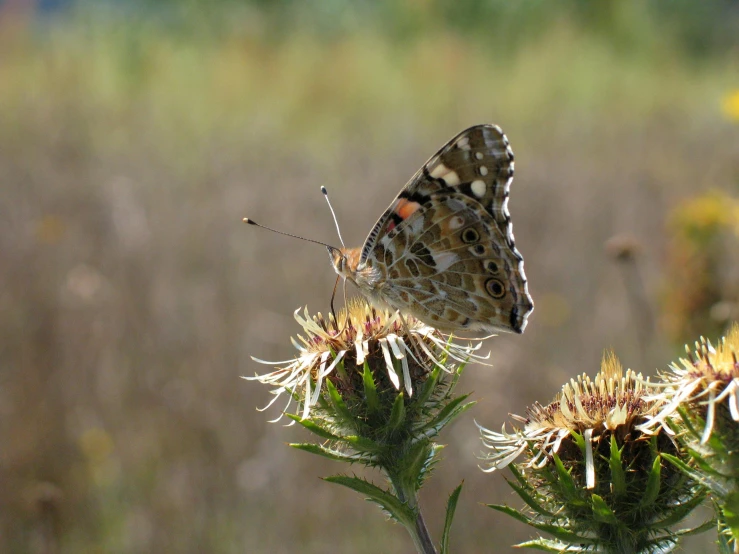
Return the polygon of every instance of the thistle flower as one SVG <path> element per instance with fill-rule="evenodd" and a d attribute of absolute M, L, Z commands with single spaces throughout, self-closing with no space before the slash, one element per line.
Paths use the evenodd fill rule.
<path fill-rule="evenodd" d="M 471 406 L 466 395 L 454 396 L 453 391 L 464 365 L 470 360 L 481 361 L 487 358 L 477 354 L 481 342 L 456 343 L 415 319 L 376 310 L 368 306 L 364 300 L 351 300 L 337 317 L 310 316 L 306 308 L 302 316 L 296 310 L 295 317 L 305 333 L 291 340 L 299 354 L 295 359 L 279 362 L 258 362 L 281 366 L 273 372 L 249 378 L 274 387 L 271 404 L 287 393 L 287 410 L 294 401 L 297 412 L 284 414 L 322 439 L 322 444 L 302 443 L 291 446 L 339 461 L 362 464 L 380 469 L 388 479 L 391 488 L 384 489 L 362 479 L 340 475 L 326 478 L 354 489 L 378 504 L 394 519 L 406 526 L 420 552 L 435 552 L 418 507 L 417 493 L 428 476 L 441 448 L 434 440 L 442 428 Z M 447 517 L 450 523 L 460 488 L 450 498 Z"/>
<path fill-rule="evenodd" d="M 716 347 L 703 338 L 696 342 L 693 350 L 686 346 L 687 357 L 671 365 L 669 371 L 660 375 L 662 382 L 656 385 L 662 388 L 663 405 L 661 410 L 642 426 L 646 430 L 668 423 L 676 428 L 678 441 L 687 448 L 693 461 L 691 465 L 679 460 L 670 460 L 711 491 L 718 508 L 719 530 L 727 532 L 734 551 L 739 551 L 739 521 L 735 514 L 739 513 L 739 325 L 735 323 L 728 334 L 718 342 Z"/>
<path fill-rule="evenodd" d="M 284 392 L 289 395 L 286 410 L 294 400 L 301 406 L 301 417 L 305 420 L 319 400 L 326 380 L 349 398 L 363 386 L 362 375 L 365 365 L 386 391 L 392 387 L 397 392 L 404 388 L 410 399 L 414 392 L 414 385 L 420 385 L 435 366 L 451 374 L 456 370 L 454 362 L 463 363 L 472 360 L 483 363 L 488 357 L 475 354 L 482 344 L 478 341 L 463 345 L 448 341 L 436 330 L 410 317 L 403 319 L 396 313 L 381 312 L 371 307 L 363 299 L 349 299 L 348 308 L 338 313 L 338 322 L 331 313 L 327 320 L 320 312 L 311 318 L 306 307 L 301 317 L 299 309 L 293 314 L 306 336 L 298 335 L 290 340 L 299 353 L 297 358 L 280 362 L 271 362 L 252 357 L 258 363 L 283 366 L 269 373 L 245 378 L 273 386 L 274 399 L 263 409 L 269 408 Z"/>
<path fill-rule="evenodd" d="M 625 375 L 616 356 L 608 351 L 603 358 L 600 371 L 593 380 L 584 374 L 564 385 L 560 394 L 548 405 L 535 404 L 527 410 L 527 417 L 512 416 L 519 425 L 510 434 L 504 427 L 500 434 L 480 427 L 483 444 L 492 451 L 485 458 L 491 471 L 508 466 L 517 482 L 508 482 L 533 512 L 530 516 L 506 506 L 491 506 L 555 537 L 551 540 L 540 538 L 519 545 L 539 548 L 550 551 L 644 552 L 666 552 L 674 548 L 680 535 L 706 529 L 671 531 L 672 527 L 704 500 L 700 488 L 671 465 L 662 463 L 664 453 L 680 456 L 680 452 L 667 434 L 658 429 L 654 435 L 646 435 L 637 429 L 646 417 L 656 414 L 657 402 L 649 399 L 651 385 L 641 375 L 628 370 Z M 523 453 L 528 459 L 514 466 L 513 461 Z"/>

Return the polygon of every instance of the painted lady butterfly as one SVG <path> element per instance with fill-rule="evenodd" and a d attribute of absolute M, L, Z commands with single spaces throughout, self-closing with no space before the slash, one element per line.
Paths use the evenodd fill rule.
<path fill-rule="evenodd" d="M 462 330 L 523 332 L 533 305 L 523 268 L 523 257 L 515 246 L 510 215 L 507 207 L 514 166 L 514 158 L 507 139 L 499 127 L 492 125 L 477 125 L 462 131 L 434 154 L 401 191 L 372 229 L 361 248 L 328 248 L 332 263 L 337 273 L 353 283 L 378 307 L 398 310 L 440 330 L 449 332 Z"/>

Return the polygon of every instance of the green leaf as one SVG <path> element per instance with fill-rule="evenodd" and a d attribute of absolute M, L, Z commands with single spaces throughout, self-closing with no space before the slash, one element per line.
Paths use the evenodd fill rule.
<path fill-rule="evenodd" d="M 687 449 L 692 459 L 698 467 L 699 470 L 709 476 L 714 477 L 721 479 L 724 478 L 728 478 L 729 476 L 723 474 L 716 470 L 711 464 L 704 456 L 703 454 L 689 447 Z"/>
<path fill-rule="evenodd" d="M 366 462 L 367 460 L 361 456 L 353 454 L 354 455 L 349 455 L 318 445 L 311 443 L 290 443 L 289 446 L 301 450 L 322 456 L 335 461 L 352 463 L 359 462 Z"/>
<path fill-rule="evenodd" d="M 506 478 L 507 483 L 532 510 L 541 515 L 550 517 L 554 517 L 553 513 L 547 510 L 530 495 L 527 489 L 529 489 L 530 485 L 520 486 Z"/>
<path fill-rule="evenodd" d="M 447 425 L 462 413 L 473 406 L 476 402 L 471 402 L 464 405 L 460 406 L 469 396 L 469 394 L 458 397 L 452 400 L 433 418 L 428 422 L 419 428 L 418 432 L 428 436 L 437 434 Z"/>
<path fill-rule="evenodd" d="M 503 505 L 487 504 L 486 506 L 497 511 L 504 513 L 517 520 L 528 525 L 531 525 L 532 521 L 530 518 L 511 507 Z"/>
<path fill-rule="evenodd" d="M 581 451 L 584 458 L 586 455 L 586 445 L 585 440 L 583 435 L 573 430 L 569 432 L 571 436 Z"/>
<path fill-rule="evenodd" d="M 594 544 L 594 539 L 583 537 L 575 533 L 570 531 L 559 525 L 543 524 L 531 522 L 530 525 L 538 530 L 549 534 L 562 541 L 572 544 Z"/>
<path fill-rule="evenodd" d="M 704 480 L 702 474 L 687 464 L 681 459 L 675 456 L 668 454 L 664 453 L 660 456 L 675 466 L 679 469 L 684 473 L 693 479 L 699 482 L 703 482 Z"/>
<path fill-rule="evenodd" d="M 735 542 L 739 541 L 739 493 L 732 491 L 726 497 L 725 501 L 719 504 L 721 511 L 723 523 L 728 527 Z"/>
<path fill-rule="evenodd" d="M 352 428 L 356 428 L 356 419 L 346 406 L 340 394 L 333 383 L 327 379 L 325 381 L 332 407 L 338 419 L 345 425 Z"/>
<path fill-rule="evenodd" d="M 716 501 L 714 499 L 714 509 L 718 516 L 716 519 L 716 529 L 718 534 L 717 545 L 720 554 L 734 554 L 733 544 L 731 532 L 727 527 L 721 516 L 719 507 L 716 505 Z"/>
<path fill-rule="evenodd" d="M 365 437 L 353 435 L 351 436 L 343 436 L 340 440 L 344 441 L 350 445 L 355 451 L 366 453 L 372 453 L 372 454 L 384 452 L 386 448 L 385 446 Z"/>
<path fill-rule="evenodd" d="M 322 438 L 334 441 L 342 440 L 340 439 L 342 438 L 321 427 L 312 421 L 307 419 L 303 420 L 299 415 L 288 413 L 284 414 L 290 419 L 294 421 L 318 436 Z"/>
<path fill-rule="evenodd" d="M 702 504 L 706 497 L 704 494 L 700 494 L 695 497 L 681 504 L 673 506 L 670 509 L 667 516 L 662 520 L 649 526 L 656 528 L 667 528 L 677 524 L 681 521 L 696 508 Z"/>
<path fill-rule="evenodd" d="M 414 441 L 408 450 L 403 456 L 404 464 L 407 468 L 408 472 L 413 475 L 414 482 L 418 482 L 418 477 L 428 465 L 430 459 L 434 454 L 433 444 L 427 440 L 422 439 Z"/>
<path fill-rule="evenodd" d="M 431 396 L 435 389 L 440 377 L 442 369 L 440 366 L 435 366 L 434 368 L 428 376 L 416 398 L 417 403 L 421 406 L 425 405 Z"/>
<path fill-rule="evenodd" d="M 380 403 L 375 383 L 367 360 L 365 360 L 363 368 L 363 385 L 368 413 L 372 415 L 376 414 L 380 409 Z"/>
<path fill-rule="evenodd" d="M 569 471 L 565 468 L 557 454 L 554 454 L 555 467 L 558 477 L 558 482 L 567 500 L 581 500 L 578 487 L 576 485 Z"/>
<path fill-rule="evenodd" d="M 396 432 L 402 428 L 406 418 L 406 411 L 404 401 L 404 396 L 402 392 L 399 392 L 394 402 L 388 424 L 392 432 Z"/>
<path fill-rule="evenodd" d="M 600 522 L 612 525 L 619 525 L 619 520 L 600 495 L 596 494 L 592 494 L 591 497 L 592 507 L 592 511 L 595 519 Z"/>
<path fill-rule="evenodd" d="M 342 485 L 358 492 L 377 504 L 397 521 L 407 527 L 415 525 L 416 513 L 405 503 L 400 500 L 394 495 L 363 479 L 342 475 L 337 475 L 324 478 L 326 481 Z"/>
<path fill-rule="evenodd" d="M 691 536 L 695 535 L 711 530 L 715 529 L 716 524 L 716 520 L 711 519 L 698 526 L 691 528 L 677 530 L 672 534 L 679 536 Z"/>
<path fill-rule="evenodd" d="M 446 513 L 441 544 L 441 554 L 449 554 L 449 541 L 450 531 L 458 500 L 464 483 L 463 481 L 450 495 L 446 505 Z"/>
<path fill-rule="evenodd" d="M 592 547 L 570 544 L 564 542 L 541 538 L 539 538 L 514 545 L 517 548 L 528 548 L 553 553 L 560 554 L 564 552 L 593 552 Z"/>
<path fill-rule="evenodd" d="M 506 514 L 517 520 L 546 533 L 550 534 L 567 543 L 574 544 L 594 544 L 594 539 L 584 537 L 570 531 L 559 525 L 544 524 L 538 523 L 514 509 L 510 507 L 502 505 L 495 505 L 489 504 L 488 507 Z"/>
<path fill-rule="evenodd" d="M 658 454 L 654 459 L 648 478 L 644 493 L 639 502 L 639 506 L 643 509 L 650 508 L 656 500 L 659 494 L 661 479 L 661 458 Z"/>
<path fill-rule="evenodd" d="M 611 479 L 614 495 L 623 495 L 626 491 L 626 480 L 621 454 L 623 449 L 618 449 L 618 444 L 614 435 L 611 436 L 609 464 L 611 475 Z"/>

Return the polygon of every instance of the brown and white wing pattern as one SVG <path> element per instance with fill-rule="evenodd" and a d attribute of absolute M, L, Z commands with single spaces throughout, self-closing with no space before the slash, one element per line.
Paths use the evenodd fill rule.
<path fill-rule="evenodd" d="M 523 267 L 523 257 L 515 246 L 508 206 L 509 190 L 513 174 L 513 154 L 502 131 L 495 125 L 478 125 L 464 131 L 449 141 L 424 165 L 403 189 L 375 225 L 363 245 L 357 266 L 358 270 L 375 272 L 382 286 L 372 294 L 391 306 L 441 330 L 523 331 L 533 307 Z"/>

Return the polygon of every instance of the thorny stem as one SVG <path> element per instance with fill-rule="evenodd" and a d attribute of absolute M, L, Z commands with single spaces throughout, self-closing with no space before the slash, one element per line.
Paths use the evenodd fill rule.
<path fill-rule="evenodd" d="M 406 528 L 410 535 L 419 554 L 438 554 L 426 525 L 419 506 L 417 494 L 415 490 L 405 490 L 402 485 L 403 481 L 399 479 L 394 479 L 392 474 L 387 473 L 399 499 L 413 508 L 417 515 L 414 525 L 406 525 Z"/>
<path fill-rule="evenodd" d="M 427 528 L 420 509 L 419 508 L 415 526 L 415 530 L 419 540 L 417 543 L 415 538 L 414 540 L 418 549 L 418 550 L 424 554 L 437 554 L 436 550 Z"/>

